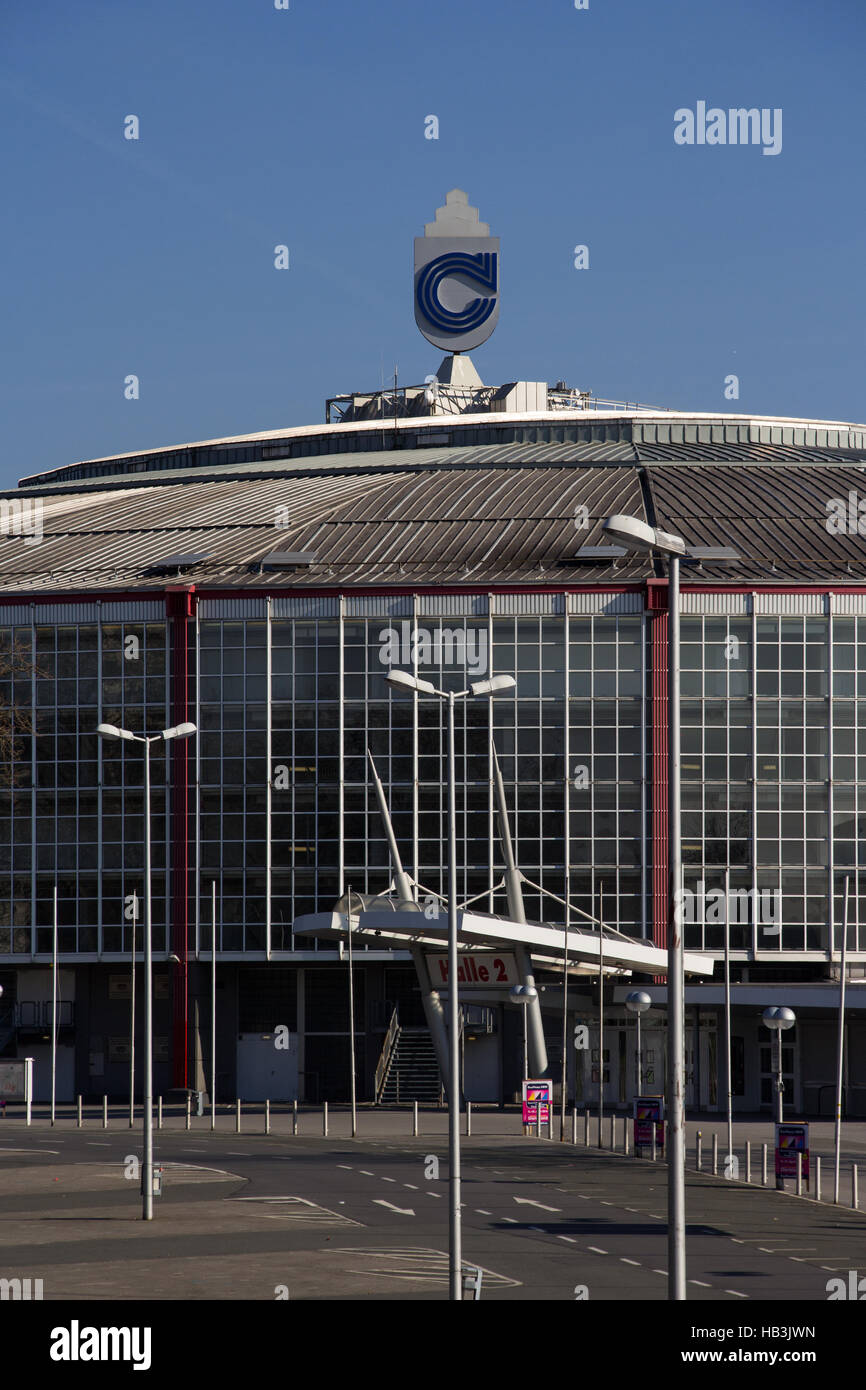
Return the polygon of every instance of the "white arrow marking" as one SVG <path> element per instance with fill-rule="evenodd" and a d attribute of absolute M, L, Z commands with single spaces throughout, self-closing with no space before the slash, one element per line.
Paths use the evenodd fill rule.
<path fill-rule="evenodd" d="M 518 1203 L 532 1205 L 543 1210 L 551 1212 L 558 1212 L 562 1210 L 555 1207 L 545 1205 L 532 1199 L 527 1199 L 516 1197 L 513 1199 Z"/>
<path fill-rule="evenodd" d="M 398 1214 L 415 1216 L 414 1209 L 402 1209 L 393 1204 L 382 1199 L 374 1199 L 375 1203 L 383 1206 Z"/>

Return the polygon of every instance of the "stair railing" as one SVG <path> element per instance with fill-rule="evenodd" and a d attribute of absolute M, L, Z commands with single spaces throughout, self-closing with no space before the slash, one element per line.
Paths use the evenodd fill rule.
<path fill-rule="evenodd" d="M 396 1006 L 393 1010 L 384 1041 L 379 1061 L 376 1068 L 374 1084 L 374 1092 L 376 1103 L 380 1102 L 388 1071 L 399 1033 L 398 1010 Z"/>

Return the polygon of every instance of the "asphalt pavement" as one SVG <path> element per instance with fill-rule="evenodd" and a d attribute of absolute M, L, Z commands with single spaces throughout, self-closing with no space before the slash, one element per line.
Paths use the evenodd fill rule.
<path fill-rule="evenodd" d="M 155 1199 L 155 1221 L 143 1223 L 136 1163 L 141 1153 L 141 1134 L 114 1118 L 109 1126 L 9 1122 L 0 1127 L 0 1277 L 42 1278 L 45 1299 L 446 1299 L 449 1206 L 446 1132 L 419 1137 L 392 1132 L 354 1140 L 343 1134 L 320 1133 L 231 1132 L 227 1126 L 211 1134 L 208 1119 L 193 1120 L 188 1132 L 180 1116 L 155 1136 L 155 1161 L 164 1167 L 164 1194 Z M 463 1137 L 463 1261 L 482 1268 L 482 1300 L 663 1300 L 667 1299 L 666 1166 L 660 1163 L 511 1132 Z M 825 1301 L 828 1279 L 866 1265 L 866 1215 L 838 1206 L 686 1169 L 688 1299 L 733 1304 L 750 1300 Z"/>

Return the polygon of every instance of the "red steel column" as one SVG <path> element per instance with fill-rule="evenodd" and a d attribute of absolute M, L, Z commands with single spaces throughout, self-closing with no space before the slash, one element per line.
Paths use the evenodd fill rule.
<path fill-rule="evenodd" d="M 652 822 L 652 932 L 654 945 L 667 949 L 669 907 L 668 900 L 668 768 L 669 744 L 668 652 L 668 596 L 666 580 L 649 580 L 647 584 L 647 608 L 649 615 L 649 638 L 651 646 Z M 659 983 L 666 983 L 666 976 L 655 977 Z"/>
<path fill-rule="evenodd" d="M 178 958 L 172 981 L 172 1062 L 174 1087 L 188 1087 L 190 1051 L 189 1031 L 188 948 L 189 890 L 189 763 L 191 739 L 180 739 L 171 743 L 171 915 L 171 950 Z M 189 620 L 194 616 L 197 601 L 192 587 L 166 590 L 166 614 L 171 627 L 172 673 L 172 723 L 176 725 L 190 720 L 188 654 Z"/>

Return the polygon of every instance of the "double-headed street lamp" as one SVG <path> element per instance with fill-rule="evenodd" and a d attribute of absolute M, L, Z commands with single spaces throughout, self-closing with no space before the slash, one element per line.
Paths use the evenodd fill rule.
<path fill-rule="evenodd" d="M 153 1220 L 153 1090 L 152 945 L 150 777 L 150 747 L 154 742 L 188 738 L 196 733 L 196 725 L 190 722 L 185 722 L 148 737 L 137 735 L 131 731 L 106 723 L 98 724 L 96 732 L 100 737 L 111 740 L 133 741 L 145 745 L 144 769 L 145 815 L 144 824 L 145 846 L 145 912 L 144 935 L 145 965 L 145 1071 L 143 1133 L 143 1203 L 142 1220 Z"/>
<path fill-rule="evenodd" d="M 618 514 L 606 519 L 603 529 L 630 550 L 658 552 L 668 558 L 668 663 L 669 737 L 668 848 L 669 861 L 667 994 L 668 1000 L 668 1067 L 666 1104 L 668 1119 L 668 1298 L 675 1300 L 686 1299 L 685 1244 L 684 979 L 680 889 L 682 872 L 681 834 L 679 561 L 688 551 L 683 537 L 662 531 L 635 517 Z"/>
<path fill-rule="evenodd" d="M 448 713 L 448 891 L 449 1065 L 449 1273 L 450 1301 L 462 1301 L 462 1258 L 460 1192 L 460 1146 L 459 1019 L 457 944 L 456 790 L 454 706 L 457 699 L 494 693 L 516 687 L 516 680 L 513 676 L 499 675 L 470 685 L 468 689 L 458 692 L 442 691 L 429 682 L 395 669 L 384 678 L 391 687 L 437 697 L 447 703 Z"/>

